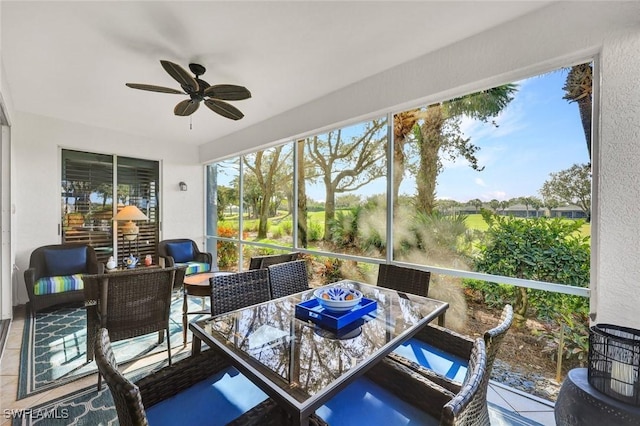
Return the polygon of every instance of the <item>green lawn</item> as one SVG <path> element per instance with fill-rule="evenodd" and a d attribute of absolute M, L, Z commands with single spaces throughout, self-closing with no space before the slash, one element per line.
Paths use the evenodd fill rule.
<path fill-rule="evenodd" d="M 469 229 L 476 229 L 482 231 L 487 231 L 488 225 L 483 219 L 481 214 L 471 214 L 467 216 L 465 223 Z M 285 212 L 279 212 L 279 216 L 269 218 L 268 223 L 270 231 L 274 226 L 279 226 L 284 222 L 291 221 L 291 216 Z M 324 228 L 324 211 L 308 212 L 308 221 L 317 223 Z M 229 226 L 235 230 L 238 226 L 238 215 L 234 216 L 227 216 L 224 221 L 219 221 L 218 224 Z M 256 231 L 258 226 L 259 219 L 244 219 L 244 229 L 250 231 Z M 590 236 L 591 227 L 589 223 L 584 223 L 581 228 L 581 232 L 582 236 Z"/>
<path fill-rule="evenodd" d="M 476 229 L 481 231 L 485 231 L 488 229 L 488 225 L 483 219 L 481 214 L 471 214 L 467 216 L 465 223 L 469 229 Z M 591 227 L 590 223 L 584 223 L 581 228 L 581 236 L 590 236 Z M 564 220 L 570 221 L 573 219 L 565 219 Z"/>

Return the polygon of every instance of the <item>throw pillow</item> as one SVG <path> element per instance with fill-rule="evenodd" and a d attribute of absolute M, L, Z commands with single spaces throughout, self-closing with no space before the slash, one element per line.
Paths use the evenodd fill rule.
<path fill-rule="evenodd" d="M 73 247 L 75 248 L 55 249 L 44 249 L 44 256 L 46 265 L 50 276 L 61 276 L 72 275 L 86 272 L 87 255 L 87 251 L 86 247 Z"/>
<path fill-rule="evenodd" d="M 191 241 L 184 241 L 186 242 L 167 243 L 167 250 L 169 255 L 174 258 L 174 263 L 185 263 L 189 261 L 194 259 L 193 247 Z"/>

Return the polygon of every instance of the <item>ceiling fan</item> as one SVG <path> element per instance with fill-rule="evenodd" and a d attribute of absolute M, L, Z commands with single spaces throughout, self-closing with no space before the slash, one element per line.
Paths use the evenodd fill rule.
<path fill-rule="evenodd" d="M 187 94 L 190 98 L 179 102 L 174 109 L 174 114 L 178 116 L 189 116 L 197 110 L 202 101 L 211 110 L 229 119 L 238 120 L 245 116 L 242 112 L 225 101 L 234 101 L 247 99 L 251 97 L 250 91 L 242 86 L 227 84 L 211 85 L 199 77 L 206 72 L 206 68 L 200 64 L 190 63 L 189 68 L 196 77 L 192 77 L 183 67 L 169 61 L 161 60 L 161 65 L 170 76 L 180 84 L 183 91 L 171 88 L 146 84 L 126 83 L 127 87 L 143 90 L 163 93 L 178 94 Z"/>

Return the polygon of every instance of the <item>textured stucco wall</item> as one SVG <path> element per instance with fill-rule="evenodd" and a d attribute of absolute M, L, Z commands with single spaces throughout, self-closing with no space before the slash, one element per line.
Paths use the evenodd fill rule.
<path fill-rule="evenodd" d="M 597 258 L 591 263 L 596 265 L 596 292 L 594 300 L 597 313 L 596 322 L 617 324 L 640 329 L 640 29 L 628 35 L 607 40 L 602 50 L 600 136 L 597 213 Z"/>
<path fill-rule="evenodd" d="M 202 246 L 204 217 L 203 196 L 203 167 L 197 161 L 197 148 L 188 144 L 181 144 L 163 145 L 151 140 L 102 129 L 30 114 L 16 113 L 12 128 L 12 145 L 15 153 L 13 166 L 15 171 L 16 186 L 20 189 L 13 194 L 16 211 L 15 219 L 16 263 L 19 269 L 14 298 L 20 303 L 25 303 L 27 299 L 22 272 L 27 268 L 31 251 L 38 246 L 59 243 L 58 226 L 60 219 L 60 147 L 64 148 L 154 160 L 161 160 L 161 179 L 162 189 L 161 208 L 163 225 L 162 238 L 192 238 Z M 187 181 L 189 189 L 186 193 L 178 190 L 179 181 Z"/>

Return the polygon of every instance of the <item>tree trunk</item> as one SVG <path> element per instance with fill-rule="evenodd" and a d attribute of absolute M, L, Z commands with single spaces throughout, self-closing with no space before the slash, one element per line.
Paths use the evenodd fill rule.
<path fill-rule="evenodd" d="M 297 205 L 298 213 L 298 221 L 297 225 L 298 229 L 298 246 L 300 247 L 307 248 L 308 244 L 307 223 L 307 202 L 305 180 L 306 176 L 304 156 L 304 140 L 299 140 L 297 143 L 298 177 L 298 201 Z"/>
<path fill-rule="evenodd" d="M 526 321 L 526 314 L 528 306 L 528 297 L 527 288 L 521 287 L 517 287 L 516 298 L 514 309 L 514 326 L 517 328 L 521 328 L 525 325 Z"/>
<path fill-rule="evenodd" d="M 399 188 L 402 182 L 406 165 L 406 157 L 404 151 L 404 146 L 406 142 L 407 135 L 411 132 L 418 120 L 419 113 L 419 109 L 415 109 L 395 114 L 393 118 L 393 130 L 394 134 L 393 143 L 393 163 L 394 167 L 393 180 L 393 192 L 392 196 L 393 204 L 393 218 L 397 216 L 399 205 Z"/>
<path fill-rule="evenodd" d="M 581 120 L 582 125 L 585 136 L 589 157 L 591 161 L 591 136 L 592 114 L 592 100 L 590 96 L 581 99 L 577 101 L 579 109 Z"/>
<path fill-rule="evenodd" d="M 417 177 L 417 210 L 429 215 L 433 212 L 435 201 L 435 194 L 436 182 L 439 166 L 438 155 L 442 140 L 442 129 L 446 118 L 439 104 L 428 107 L 424 122 L 421 127 L 419 141 L 418 140 L 420 155 L 420 165 Z"/>
<path fill-rule="evenodd" d="M 335 190 L 332 184 L 327 184 L 326 187 L 325 215 L 324 235 L 323 240 L 328 241 L 331 239 L 331 230 L 330 228 L 332 223 L 335 218 Z"/>
<path fill-rule="evenodd" d="M 258 214 L 259 218 L 259 222 L 257 239 L 263 239 L 267 238 L 268 224 L 269 213 L 270 207 L 271 191 L 269 187 L 263 189 L 265 192 L 263 196 L 259 205 L 259 210 Z"/>
<path fill-rule="evenodd" d="M 393 160 L 394 167 L 393 178 L 393 219 L 397 216 L 399 205 L 399 190 L 403 177 L 405 169 L 405 156 L 403 148 L 404 144 L 404 136 L 400 137 L 396 136 L 394 139 Z"/>

